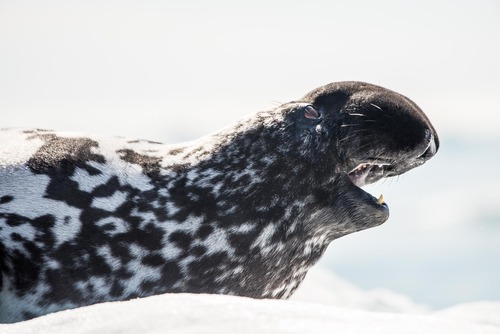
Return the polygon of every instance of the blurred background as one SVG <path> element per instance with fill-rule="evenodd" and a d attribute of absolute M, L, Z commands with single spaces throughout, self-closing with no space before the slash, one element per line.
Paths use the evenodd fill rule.
<path fill-rule="evenodd" d="M 334 241 L 319 265 L 364 289 L 385 288 L 407 295 L 415 301 L 435 309 L 476 300 L 500 300 L 500 177 L 497 170 L 500 160 L 500 4 L 497 0 L 404 2 L 398 1 L 270 1 L 256 0 L 244 3 L 232 1 L 143 1 L 0 0 L 0 127 L 34 127 L 136 137 L 172 143 L 197 138 L 230 124 L 246 114 L 269 108 L 300 97 L 313 88 L 333 81 L 356 80 L 377 84 L 409 96 L 426 112 L 440 134 L 441 148 L 437 156 L 425 165 L 398 178 L 370 186 L 368 191 L 377 197 L 381 192 L 391 209 L 391 219 L 384 225 Z"/>

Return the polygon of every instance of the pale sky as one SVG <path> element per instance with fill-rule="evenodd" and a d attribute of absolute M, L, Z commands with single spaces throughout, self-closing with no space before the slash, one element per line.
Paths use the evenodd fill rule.
<path fill-rule="evenodd" d="M 441 135 L 498 136 L 500 127 L 500 1 L 256 1 L 241 3 L 230 1 L 97 1 L 48 0 L 40 1 L 0 0 L 0 108 L 2 127 L 23 126 L 134 136 L 168 141 L 194 138 L 206 134 L 235 121 L 243 115 L 298 98 L 313 88 L 333 81 L 358 80 L 381 85 L 406 95 L 419 104 L 435 124 Z"/>

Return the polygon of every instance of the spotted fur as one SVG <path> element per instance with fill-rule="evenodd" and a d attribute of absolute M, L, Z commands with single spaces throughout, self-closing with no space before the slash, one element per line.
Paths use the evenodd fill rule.
<path fill-rule="evenodd" d="M 0 322 L 14 322 L 56 311 L 105 301 L 120 300 L 171 292 L 232 294 L 260 298 L 286 298 L 293 292 L 333 239 L 383 223 L 388 217 L 387 206 L 379 204 L 350 181 L 347 173 L 363 155 L 387 155 L 392 159 L 395 175 L 420 164 L 434 154 L 437 147 L 429 154 L 429 132 L 438 140 L 434 130 L 423 113 L 411 101 L 391 91 L 364 83 L 347 82 L 328 85 L 315 90 L 299 101 L 285 104 L 273 110 L 258 113 L 213 135 L 185 145 L 171 146 L 155 142 L 40 130 L 0 129 Z M 378 123 L 361 122 L 355 113 L 374 118 Z M 361 139 L 378 135 L 379 142 L 366 145 Z M 374 111 L 370 104 L 383 108 L 384 112 Z M 344 125 L 358 123 L 358 130 Z"/>

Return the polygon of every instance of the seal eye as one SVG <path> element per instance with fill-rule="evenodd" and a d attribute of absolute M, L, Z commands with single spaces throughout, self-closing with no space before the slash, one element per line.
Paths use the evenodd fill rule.
<path fill-rule="evenodd" d="M 320 113 L 312 106 L 310 105 L 306 107 L 305 108 L 304 113 L 304 117 L 308 119 L 312 119 L 316 120 L 320 118 L 321 117 Z"/>

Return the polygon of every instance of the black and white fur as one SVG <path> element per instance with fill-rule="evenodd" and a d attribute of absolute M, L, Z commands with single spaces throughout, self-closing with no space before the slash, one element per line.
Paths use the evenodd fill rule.
<path fill-rule="evenodd" d="M 38 130 L 0 129 L 0 322 L 14 322 L 65 309 L 107 301 L 128 299 L 170 292 L 230 294 L 260 298 L 286 298 L 293 292 L 333 239 L 383 223 L 388 217 L 388 207 L 358 187 L 382 178 L 400 174 L 423 163 L 437 152 L 438 144 L 437 134 L 423 112 L 409 99 L 383 88 L 359 82 L 341 82 L 320 87 L 301 99 L 252 116 L 211 136 L 182 146 L 171 146 L 148 141 Z"/>

